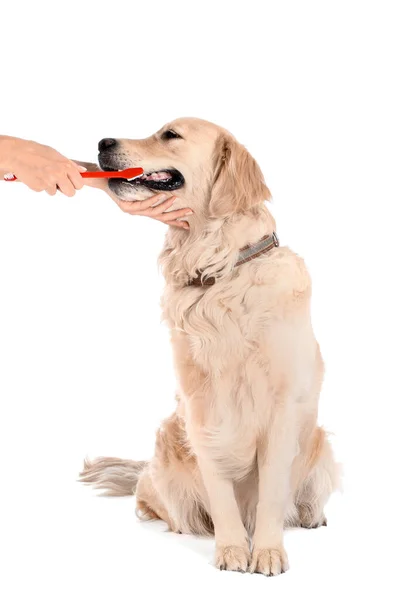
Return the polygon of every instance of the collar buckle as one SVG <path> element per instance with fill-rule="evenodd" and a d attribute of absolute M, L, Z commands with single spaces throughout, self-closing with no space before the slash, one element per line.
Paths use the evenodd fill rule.
<path fill-rule="evenodd" d="M 234 266 L 234 268 L 238 267 L 270 251 L 275 247 L 279 247 L 279 240 L 275 231 L 272 234 L 266 235 L 262 238 L 257 243 L 243 247 L 239 252 L 239 259 Z M 202 272 L 198 270 L 196 277 L 188 282 L 188 286 L 196 286 L 198 287 L 214 285 L 216 281 L 216 277 L 211 276 L 202 280 Z"/>

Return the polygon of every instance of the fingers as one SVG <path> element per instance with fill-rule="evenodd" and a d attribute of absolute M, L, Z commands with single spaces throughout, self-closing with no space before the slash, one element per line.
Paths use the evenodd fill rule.
<path fill-rule="evenodd" d="M 146 216 L 150 216 L 155 217 L 164 213 L 172 206 L 176 199 L 175 197 L 171 197 L 166 200 L 166 201 L 161 203 L 156 206 L 153 206 L 142 212 Z"/>
<path fill-rule="evenodd" d="M 99 171 L 101 170 L 99 166 L 95 163 L 93 163 L 81 161 L 72 160 L 71 162 L 77 166 L 80 170 L 81 172 L 89 170 L 90 171 Z"/>
<path fill-rule="evenodd" d="M 115 201 L 119 208 L 125 213 L 133 215 L 136 214 L 140 213 L 140 202 L 136 201 L 123 201 L 116 197 Z"/>
<path fill-rule="evenodd" d="M 186 209 L 181 209 L 173 211 L 167 213 L 163 213 L 159 216 L 158 220 L 159 220 L 165 223 L 168 223 L 175 220 L 183 217 L 188 216 L 193 214 L 193 211 L 190 209 L 184 208 Z M 157 214 L 153 212 L 151 216 Z"/>
<path fill-rule="evenodd" d="M 159 194 L 142 201 L 125 201 L 117 199 L 116 202 L 121 210 L 127 214 L 145 216 L 149 217 L 172 226 L 187 230 L 190 229 L 189 222 L 177 220 L 195 213 L 188 207 L 169 212 L 165 212 L 171 207 L 177 198 L 174 196 L 166 198 L 166 194 Z"/>
<path fill-rule="evenodd" d="M 76 191 L 82 189 L 84 183 L 80 173 L 80 167 L 71 161 L 63 170 L 49 178 L 51 180 L 45 183 L 44 189 L 51 195 L 55 195 L 57 189 L 68 197 L 72 197 L 75 195 Z"/>
<path fill-rule="evenodd" d="M 47 194 L 51 195 L 49 196 L 54 196 L 56 194 L 57 190 L 57 186 L 56 185 L 48 187 L 46 190 L 45 190 Z"/>
<path fill-rule="evenodd" d="M 154 217 L 155 218 L 166 210 L 171 207 L 176 199 L 176 197 L 168 197 L 165 201 L 166 195 L 164 194 L 159 194 L 142 201 L 131 201 L 117 200 L 118 205 L 122 211 L 132 215 L 137 214 L 144 216 Z M 165 200 L 156 206 L 155 206 L 160 200 Z"/>
<path fill-rule="evenodd" d="M 102 178 L 82 178 L 83 185 L 90 187 L 101 189 L 107 193 L 112 197 L 111 193 L 108 186 L 108 179 Z M 88 171 L 97 171 L 101 170 L 98 165 L 94 163 L 82 162 L 78 165 L 80 172 Z"/>
<path fill-rule="evenodd" d="M 169 223 L 168 221 L 168 225 L 179 228 L 187 230 L 191 229 L 190 228 L 190 224 L 185 221 L 170 221 Z M 160 220 L 159 218 L 158 220 Z"/>
<path fill-rule="evenodd" d="M 68 197 L 73 197 L 75 194 L 75 188 L 71 181 L 67 175 L 65 175 L 65 176 L 58 179 L 57 182 L 57 186 L 60 191 L 65 195 Z"/>
<path fill-rule="evenodd" d="M 83 183 L 82 178 L 80 174 L 87 168 L 86 165 L 80 165 L 64 156 L 52 148 L 35 142 L 13 138 L 13 142 L 11 146 L 8 158 L 11 162 L 10 167 L 10 171 L 14 173 L 19 181 L 25 184 L 31 189 L 37 191 L 47 191 L 53 195 L 55 185 L 66 195 L 70 197 L 74 195 L 76 190 L 82 189 Z"/>
<path fill-rule="evenodd" d="M 153 205 L 157 204 L 164 207 L 163 210 L 165 210 L 171 206 L 177 198 L 173 196 L 169 197 L 164 193 L 162 193 L 153 196 L 147 199 L 140 202 L 140 206 L 141 210 L 144 210 L 152 207 L 157 208 Z"/>
<path fill-rule="evenodd" d="M 108 186 L 108 182 L 109 180 L 105 178 L 87 178 L 83 179 L 82 177 L 82 184 L 89 187 L 101 189 L 110 195 L 109 187 Z"/>
<path fill-rule="evenodd" d="M 71 168 L 68 173 L 68 177 L 73 186 L 75 190 L 81 190 L 84 184 L 84 181 L 76 165 L 73 164 Z"/>
<path fill-rule="evenodd" d="M 41 191 L 45 191 L 50 195 L 55 195 L 58 190 L 68 197 L 72 197 L 75 195 L 76 191 L 82 189 L 84 183 L 79 171 L 74 165 L 65 170 L 61 170 L 57 173 L 41 178 L 35 178 L 31 180 L 26 179 L 25 182 L 28 187 L 34 191 L 40 192 Z"/>

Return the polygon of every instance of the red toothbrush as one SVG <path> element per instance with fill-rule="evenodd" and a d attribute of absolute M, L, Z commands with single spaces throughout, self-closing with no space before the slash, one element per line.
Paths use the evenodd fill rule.
<path fill-rule="evenodd" d="M 132 180 L 142 175 L 145 171 L 141 168 L 128 168 L 121 171 L 86 171 L 81 173 L 82 178 L 121 178 L 129 180 Z M 4 175 L 4 181 L 16 181 L 17 177 L 11 173 L 7 173 L 9 174 Z"/>

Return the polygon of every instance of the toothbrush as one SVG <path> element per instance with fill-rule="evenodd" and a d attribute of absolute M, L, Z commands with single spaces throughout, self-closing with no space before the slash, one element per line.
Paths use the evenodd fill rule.
<path fill-rule="evenodd" d="M 121 178 L 126 179 L 129 181 L 141 176 L 145 171 L 141 168 L 130 168 L 120 171 L 86 171 L 81 173 L 82 178 Z M 11 173 L 7 173 L 4 177 L 4 181 L 16 181 L 17 177 Z"/>

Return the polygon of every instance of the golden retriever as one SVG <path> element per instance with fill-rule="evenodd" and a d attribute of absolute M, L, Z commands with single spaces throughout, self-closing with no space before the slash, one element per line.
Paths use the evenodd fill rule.
<path fill-rule="evenodd" d="M 154 457 L 147 463 L 105 457 L 86 462 L 80 479 L 114 495 L 136 494 L 138 513 L 142 518 L 162 518 L 174 532 L 216 535 L 216 565 L 221 569 L 247 571 L 276 576 L 289 568 L 283 541 L 284 526 L 318 527 L 326 524 L 324 505 L 338 485 L 338 469 L 325 431 L 317 425 L 318 403 L 324 368 L 319 346 L 314 336 L 310 316 L 311 281 L 303 260 L 288 248 L 275 246 L 238 266 L 238 260 L 244 247 L 257 249 L 260 240 L 275 233 L 275 222 L 265 203 L 271 196 L 257 162 L 231 134 L 210 122 L 187 118 L 176 120 L 145 140 L 101 140 L 99 162 L 102 169 L 118 169 L 141 165 L 146 174 L 136 181 L 109 180 L 110 195 L 123 200 L 140 201 L 159 191 L 181 191 L 181 206 L 189 206 L 195 213 L 189 217 L 190 231 L 169 228 L 160 261 L 166 281 L 162 314 L 170 327 L 178 384 L 176 412 L 163 422 L 157 434 Z"/>

